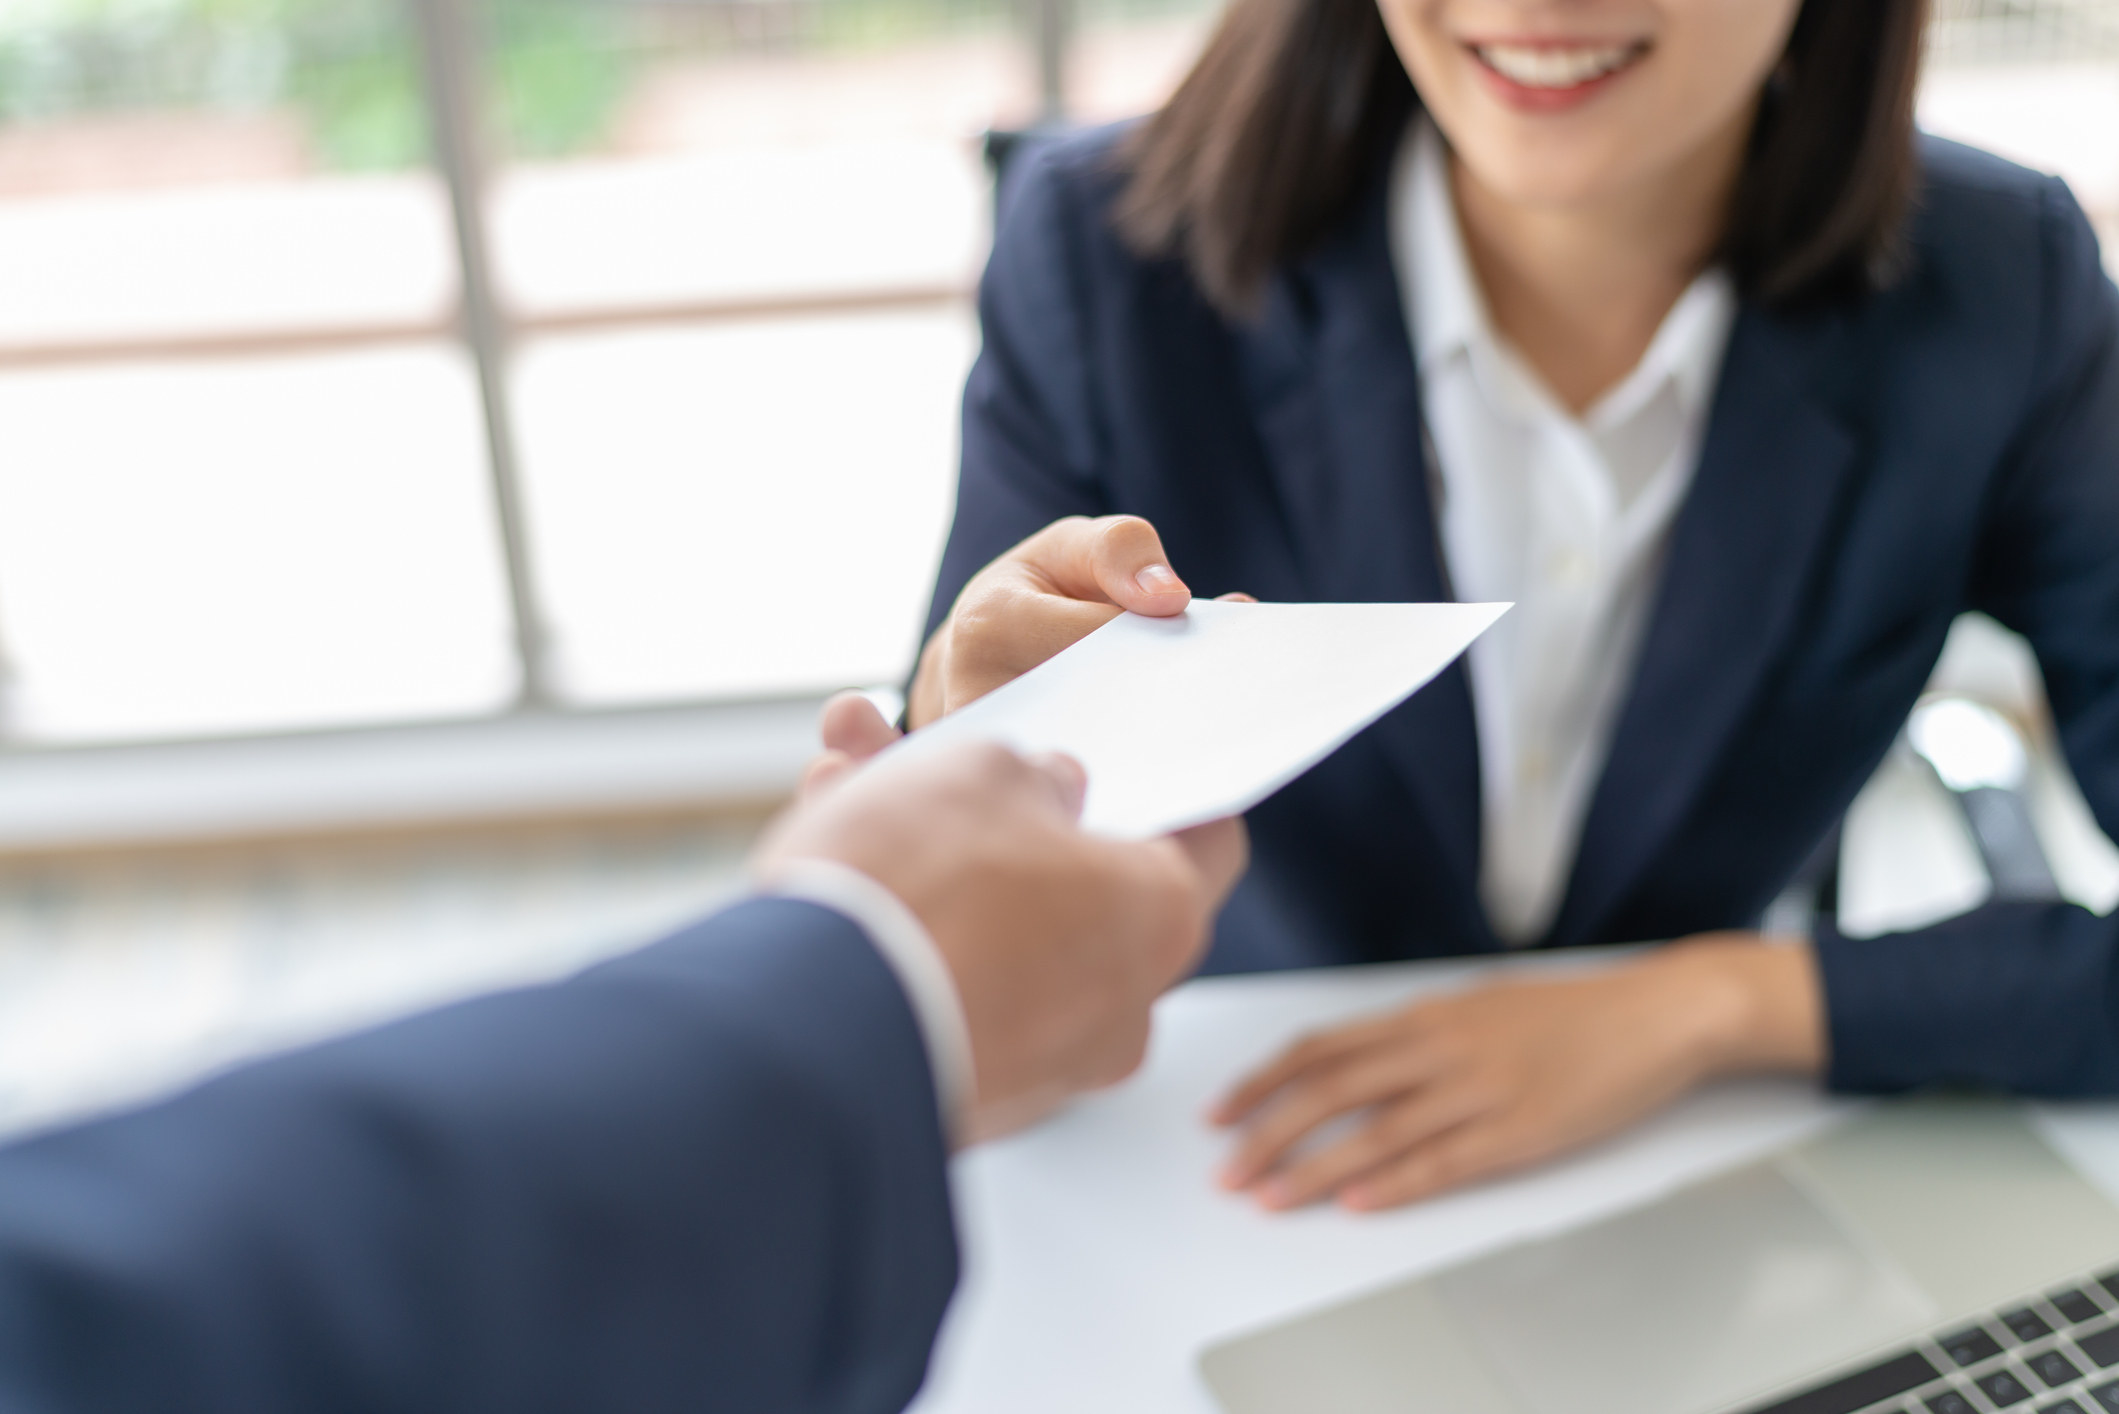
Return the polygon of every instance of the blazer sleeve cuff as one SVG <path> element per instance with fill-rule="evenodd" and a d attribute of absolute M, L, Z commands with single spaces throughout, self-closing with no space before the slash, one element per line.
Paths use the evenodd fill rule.
<path fill-rule="evenodd" d="M 1855 939 L 1822 922 L 1814 941 L 1827 1015 L 1830 1089 L 1847 1092 L 1889 1092 L 1929 1085 L 1973 1085 L 2058 1097 L 2119 1093 L 2119 1008 L 2114 1005 L 2114 954 L 2119 922 L 2065 903 L 1995 902 L 1924 929 Z"/>
<path fill-rule="evenodd" d="M 975 1073 L 968 1021 L 956 983 L 937 942 L 916 914 L 890 890 L 869 876 L 836 861 L 802 857 L 783 864 L 760 884 L 764 896 L 804 901 L 823 906 L 857 923 L 893 972 L 908 998 L 921 1029 L 946 1128 L 953 1140 L 961 1135 L 974 1097 Z"/>

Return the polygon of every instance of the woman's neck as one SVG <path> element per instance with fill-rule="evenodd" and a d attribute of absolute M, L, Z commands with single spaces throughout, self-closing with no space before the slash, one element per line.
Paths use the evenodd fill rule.
<path fill-rule="evenodd" d="M 1533 367 L 1563 404 L 1579 415 L 1637 366 L 1669 311 L 1718 246 L 1749 123 L 1653 189 L 1631 191 L 1576 205 L 1535 205 L 1511 202 L 1482 185 L 1457 158 L 1451 157 L 1451 184 L 1465 245 L 1495 327 Z"/>

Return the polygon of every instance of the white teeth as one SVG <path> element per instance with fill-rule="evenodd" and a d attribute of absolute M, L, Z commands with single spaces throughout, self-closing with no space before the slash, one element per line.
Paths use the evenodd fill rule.
<path fill-rule="evenodd" d="M 1531 88 L 1562 89 L 1577 86 L 1622 67 L 1635 56 L 1639 48 L 1631 43 L 1588 47 L 1480 45 L 1474 50 L 1485 63 L 1511 81 Z"/>

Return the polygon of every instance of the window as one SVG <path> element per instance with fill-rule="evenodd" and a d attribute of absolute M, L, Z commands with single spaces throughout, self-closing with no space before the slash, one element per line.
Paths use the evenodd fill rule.
<path fill-rule="evenodd" d="M 527 700 L 574 708 L 799 694 L 897 678 L 908 662 L 952 491 L 957 391 L 977 343 L 969 297 L 990 233 L 978 134 L 1055 108 L 1094 120 L 1150 107 L 1185 64 L 1207 17 L 1197 0 L 1040 1 L 1034 14 L 1003 0 L 34 0 L 0 9 L 0 423 L 10 430 L 0 470 L 0 728 L 18 745 L 197 736 L 499 713 Z"/>
<path fill-rule="evenodd" d="M 450 323 L 458 288 L 443 184 L 421 159 L 427 145 L 415 36 L 391 0 L 240 0 L 236 3 L 37 0 L 0 9 L 0 420 L 9 431 L 0 469 L 0 633 L 9 661 L 8 728 L 27 739 L 178 734 L 493 709 L 514 694 L 498 548 L 485 502 L 475 372 Z"/>

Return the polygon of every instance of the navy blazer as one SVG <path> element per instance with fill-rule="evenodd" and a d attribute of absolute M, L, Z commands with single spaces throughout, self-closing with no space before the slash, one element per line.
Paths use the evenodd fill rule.
<path fill-rule="evenodd" d="M 1958 612 L 1979 609 L 2027 635 L 2039 656 L 2068 757 L 2107 834 L 2119 831 L 2119 306 L 2089 225 L 2063 185 L 1964 147 L 1925 139 L 1909 268 L 1888 290 L 1836 307 L 1782 314 L 1746 304 L 1734 325 L 1693 488 L 1676 522 L 1650 626 L 1547 947 L 1607 943 L 1750 926 L 1837 821 L 1899 731 Z M 1384 164 L 1340 226 L 1274 276 L 1254 321 L 1219 317 L 1178 262 L 1137 257 L 1112 231 L 1111 130 L 1048 147 L 1010 182 L 980 299 L 984 344 L 965 393 L 961 489 L 930 616 L 930 632 L 973 572 L 1059 516 L 1135 512 L 1158 526 L 1176 569 L 1197 592 L 1291 601 L 1430 601 L 1450 598 L 1424 471 L 1420 387 L 1389 252 Z M 1264 969 L 1496 951 L 1479 899 L 1480 786 L 1472 700 L 1460 665 L 1250 815 L 1254 865 L 1221 922 L 1208 970 Z M 2062 1095 L 2119 1091 L 2118 923 L 2071 907 L 2004 904 L 1913 934 L 1855 941 L 1826 930 L 1817 943 L 1829 1012 L 1832 1083 L 1859 1090 L 1967 1080 Z"/>
<path fill-rule="evenodd" d="M 900 1409 L 917 1389 L 957 1268 L 936 1094 L 916 1021 L 891 972 L 853 923 L 810 904 L 756 901 L 568 982 L 485 998 L 226 1075 L 170 1102 L 0 1150 L 0 1409 L 38 1414 L 147 1410 L 220 1414 L 534 1414 L 539 1411 L 879 1414 Z"/>

